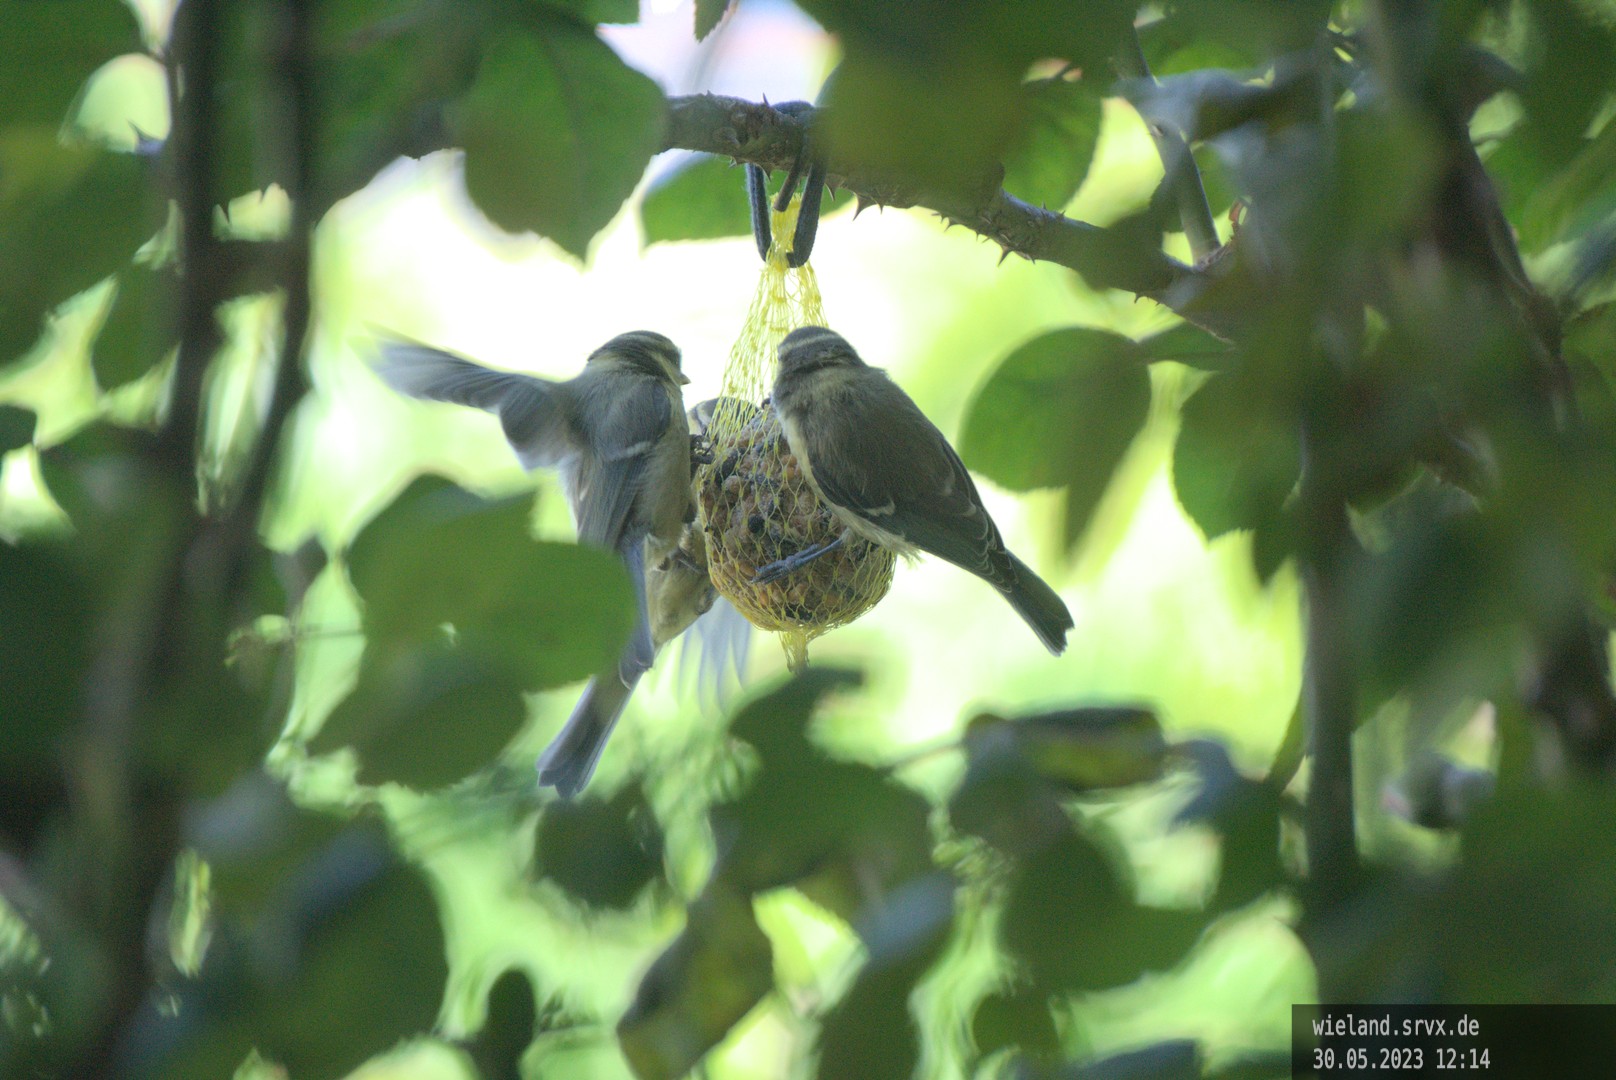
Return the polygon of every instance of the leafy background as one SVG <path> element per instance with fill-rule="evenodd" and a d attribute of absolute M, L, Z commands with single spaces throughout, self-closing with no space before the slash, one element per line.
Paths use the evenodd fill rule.
<path fill-rule="evenodd" d="M 0 785 L 0 1075 L 528 1077 L 533 1076 L 1287 1076 L 1291 1003 L 1319 1000 L 1609 1000 L 1609 617 L 1612 534 L 1610 85 L 1616 74 L 1616 10 L 1604 4 L 1167 4 L 1141 14 L 1138 52 L 1162 81 L 1134 80 L 1127 4 L 715 3 L 342 0 L 328 4 L 0 0 L 0 561 Z M 654 327 L 682 344 L 694 402 L 715 393 L 757 277 L 738 168 L 661 149 L 663 96 L 702 90 L 773 102 L 811 97 L 838 60 L 822 139 L 891 203 L 959 206 L 986 172 L 1024 200 L 1106 228 L 1093 242 L 1193 259 L 1160 131 L 1191 135 L 1221 241 L 1236 190 L 1254 206 L 1219 275 L 1137 300 L 1114 260 L 1034 264 L 919 209 L 852 210 L 851 190 L 829 203 L 814 258 L 833 325 L 902 384 L 963 452 L 1011 546 L 1060 588 L 1077 621 L 1066 656 L 1048 658 L 988 588 L 934 559 L 906 568 L 875 612 L 816 643 L 803 679 L 760 637 L 741 686 L 699 686 L 678 654 L 638 694 L 585 799 L 561 805 L 533 793 L 531 763 L 628 626 L 629 588 L 609 557 L 578 548 L 554 478 L 523 475 L 488 417 L 399 400 L 366 370 L 378 329 L 555 377 L 618 331 Z M 164 50 L 200 65 L 214 51 L 201 151 L 171 121 Z M 1308 722 L 1347 741 L 1357 772 L 1303 753 L 1304 641 L 1328 675 Z M 1345 879 L 1318 840 L 1319 771 L 1348 783 Z M 1464 188 L 1472 137 L 1498 187 Z M 1532 367 L 1546 335 L 1564 370 Z M 1516 237 L 1535 288 L 1510 276 Z"/>

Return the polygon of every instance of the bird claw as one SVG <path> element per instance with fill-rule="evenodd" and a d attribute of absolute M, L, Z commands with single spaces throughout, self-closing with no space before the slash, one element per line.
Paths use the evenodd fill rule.
<path fill-rule="evenodd" d="M 714 445 L 710 439 L 701 435 L 691 435 L 691 461 L 692 467 L 700 467 L 714 464 L 716 457 Z"/>
<path fill-rule="evenodd" d="M 765 585 L 777 580 L 793 572 L 811 560 L 814 551 L 800 553 L 778 560 L 759 569 L 750 580 L 753 585 Z"/>

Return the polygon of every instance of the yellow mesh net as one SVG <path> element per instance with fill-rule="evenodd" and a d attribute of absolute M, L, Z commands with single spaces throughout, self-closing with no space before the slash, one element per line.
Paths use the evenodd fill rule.
<path fill-rule="evenodd" d="M 821 504 L 788 445 L 767 397 L 775 375 L 777 346 L 790 331 L 806 325 L 827 325 L 813 268 L 787 266 L 800 202 L 795 197 L 785 211 L 770 211 L 773 240 L 743 329 L 731 351 L 720 400 L 708 429 L 714 461 L 699 470 L 696 481 L 701 522 L 707 542 L 709 573 L 714 586 L 758 628 L 778 633 L 793 672 L 806 664 L 808 643 L 822 633 L 860 617 L 883 597 L 891 584 L 894 554 L 862 539 L 854 540 L 771 583 L 759 585 L 751 581 L 759 569 L 811 546 L 834 540 L 843 530 L 827 507 Z"/>

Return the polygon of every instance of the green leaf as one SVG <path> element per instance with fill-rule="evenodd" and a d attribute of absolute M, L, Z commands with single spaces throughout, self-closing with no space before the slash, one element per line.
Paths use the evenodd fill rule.
<path fill-rule="evenodd" d="M 1240 354 L 1232 345 L 1203 329 L 1188 322 L 1181 322 L 1175 326 L 1140 340 L 1139 345 L 1151 361 L 1174 361 L 1203 371 L 1217 371 L 1226 369 L 1234 364 Z"/>
<path fill-rule="evenodd" d="M 830 1080 L 855 1076 L 863 1080 L 909 1080 L 921 1059 L 918 1034 L 909 1006 L 910 996 L 942 950 L 952 926 L 954 882 L 946 873 L 938 871 L 910 882 L 879 907 L 879 928 L 866 924 L 860 933 L 871 955 L 846 994 L 825 1017 L 821 1026 L 817 1076 Z"/>
<path fill-rule="evenodd" d="M 404 1039 L 431 1029 L 438 1014 L 448 973 L 443 932 L 430 888 L 416 870 L 397 861 L 377 829 L 351 826 L 282 880 L 261 905 L 219 925 L 198 982 L 179 985 L 173 1004 L 185 1023 L 173 1022 L 166 1038 L 142 1040 L 131 1052 L 145 1056 L 130 1073 L 182 1080 L 206 1080 L 229 1075 L 253 1047 L 298 1076 L 343 1076 Z"/>
<path fill-rule="evenodd" d="M 16 125 L 40 124 L 55 132 L 66 120 L 69 109 L 88 78 L 105 63 L 122 54 L 142 49 L 133 10 L 118 0 L 0 0 L 0 93 L 0 130 Z"/>
<path fill-rule="evenodd" d="M 477 1075 L 486 1080 L 522 1080 L 521 1060 L 534 1039 L 537 1012 L 534 988 L 530 978 L 524 970 L 514 968 L 504 972 L 489 990 L 486 1020 L 467 1048 L 477 1067 Z"/>
<path fill-rule="evenodd" d="M 627 909 L 660 874 L 662 863 L 662 834 L 642 789 L 627 785 L 608 801 L 593 797 L 551 802 L 540 818 L 536 841 L 538 871 L 579 901 L 591 907 Z"/>
<path fill-rule="evenodd" d="M 1021 87 L 1027 121 L 1024 132 L 1005 156 L 1004 190 L 1033 204 L 1060 210 L 1075 196 L 1087 174 L 1097 145 L 1101 122 L 1101 100 L 1091 87 L 1078 83 L 1058 78 L 1035 80 Z"/>
<path fill-rule="evenodd" d="M 1173 480 L 1179 502 L 1209 540 L 1233 530 L 1257 528 L 1275 518 L 1296 484 L 1300 469 L 1300 453 L 1296 430 L 1268 408 L 1263 394 L 1236 373 L 1216 374 L 1194 392 L 1182 411 L 1182 425 L 1174 451 Z"/>
<path fill-rule="evenodd" d="M 1048 333 L 1018 348 L 993 373 L 968 410 L 960 449 L 966 464 L 1003 486 L 1020 491 L 1055 485 L 1067 488 L 1067 537 L 1080 537 L 1111 476 L 1148 417 L 1151 387 L 1142 349 L 1128 339 L 1099 330 L 1072 328 Z"/>
<path fill-rule="evenodd" d="M 1052 58 L 1070 61 L 1086 70 L 1101 71 L 1132 23 L 1133 7 L 1117 0 L 1029 0 L 1011 5 L 994 0 L 920 0 L 899 4 L 873 4 L 858 0 L 806 0 L 800 5 L 827 29 L 842 35 L 851 53 L 855 46 L 876 49 L 876 55 L 892 60 L 906 56 L 932 60 L 952 55 L 981 57 L 981 62 L 1014 70 L 1016 79 L 1035 61 Z"/>
<path fill-rule="evenodd" d="M 0 264 L 9 269 L 0 280 L 0 363 L 23 353 L 41 334 L 44 316 L 57 305 L 96 284 L 128 262 L 138 247 L 153 235 L 162 223 L 139 158 L 91 147 L 60 145 L 52 128 L 16 128 L 0 131 Z"/>
<path fill-rule="evenodd" d="M 173 273 L 134 263 L 119 273 L 114 299 L 93 347 L 92 360 L 98 383 L 104 389 L 114 389 L 140 378 L 166 358 L 177 347 L 177 329 L 171 305 L 178 279 Z"/>
<path fill-rule="evenodd" d="M 17 405 L 0 405 L 0 456 L 30 444 L 33 440 L 37 417 L 32 410 Z"/>
<path fill-rule="evenodd" d="M 1132 21 L 1133 7 L 1118 0 L 1032 0 L 1014 5 L 988 0 L 923 0 L 911 3 L 872 4 L 856 0 L 803 0 L 802 8 L 843 41 L 844 59 L 823 96 L 827 110 L 822 133 L 831 156 L 856 161 L 892 186 L 891 199 L 906 203 L 917 189 L 968 194 L 999 183 L 1000 164 L 1025 120 L 1022 81 L 1031 63 L 1052 57 L 1070 61 L 1085 71 L 1101 72 Z"/>
<path fill-rule="evenodd" d="M 1194 1040 L 1178 1039 L 1160 1042 L 1082 1063 L 1063 1074 L 1071 1080 L 1203 1080 L 1200 1048 Z"/>
<path fill-rule="evenodd" d="M 420 791 L 450 784 L 489 764 L 520 729 L 527 716 L 522 696 L 524 684 L 509 670 L 478 650 L 457 647 L 446 633 L 436 642 L 387 646 L 367 645 L 357 684 L 330 715 L 309 747 L 316 753 L 351 745 L 359 754 L 358 780 L 365 783 L 395 782 Z"/>
<path fill-rule="evenodd" d="M 623 1053 L 639 1080 L 673 1080 L 688 1073 L 774 987 L 772 949 L 768 938 L 758 925 L 749 896 L 733 890 L 717 876 L 690 907 L 686 927 L 648 971 L 616 1030 Z"/>
<path fill-rule="evenodd" d="M 557 19 L 540 36 L 513 34 L 495 41 L 484 56 L 473 87 L 452 111 L 453 131 L 465 151 L 465 183 L 472 198 L 494 224 L 511 232 L 534 230 L 582 258 L 592 237 L 610 221 L 634 188 L 660 144 L 664 102 L 656 83 L 623 64 L 612 50 L 584 28 Z"/>
<path fill-rule="evenodd" d="M 984 185 L 995 173 L 1021 123 L 1020 71 L 983 62 L 983 58 L 972 53 L 931 61 L 887 55 L 872 47 L 849 40 L 847 54 L 824 92 L 825 110 L 820 133 L 832 158 L 855 161 L 894 189 L 888 199 L 901 206 L 911 202 L 917 189 L 963 193 Z"/>
<path fill-rule="evenodd" d="M 575 19 L 588 24 L 632 24 L 639 20 L 639 0 L 537 0 L 543 6 L 565 13 Z"/>
<path fill-rule="evenodd" d="M 716 28 L 733 5 L 734 0 L 695 0 L 695 35 L 698 40 L 704 40 Z"/>
<path fill-rule="evenodd" d="M 640 205 L 642 231 L 646 245 L 666 241 L 710 239 L 750 235 L 751 223 L 742 172 L 724 157 L 699 155 L 660 177 L 648 188 Z"/>
<path fill-rule="evenodd" d="M 0 640 L 6 641 L 7 661 L 0 665 L 0 700 L 6 701 L 6 738 L 0 741 L 0 785 L 8 794 L 0 803 L 0 832 L 8 846 L 27 854 L 57 809 L 66 807 L 67 787 L 61 756 L 81 710 L 91 656 L 90 636 L 95 608 L 91 592 L 61 544 L 0 544 Z"/>
<path fill-rule="evenodd" d="M 418 479 L 359 535 L 349 557 L 350 574 L 363 603 L 367 643 L 356 688 L 331 716 L 311 745 L 318 751 L 346 744 L 359 748 L 363 780 L 392 780 L 421 788 L 443 785 L 488 762 L 508 741 L 526 717 L 522 692 L 562 685 L 604 669 L 621 648 L 632 624 L 632 594 L 625 572 L 610 554 L 576 545 L 532 541 L 527 497 L 486 502 L 439 478 Z"/>
<path fill-rule="evenodd" d="M 992 754 L 1010 754 L 1019 757 L 1039 776 L 1074 792 L 1131 786 L 1160 778 L 1167 751 L 1159 720 L 1150 709 L 1139 707 L 1088 707 L 1045 713 L 1008 720 L 986 713 L 973 719 L 966 732 L 965 749 L 969 760 Z"/>
<path fill-rule="evenodd" d="M 317 213 L 367 183 L 376 172 L 403 152 L 416 157 L 445 144 L 444 103 L 463 93 L 471 82 L 497 5 L 486 3 L 443 4 L 427 0 L 330 0 L 314 8 L 315 89 L 319 101 L 313 158 L 319 165 L 312 180 Z M 254 88 L 263 83 L 237 70 L 234 120 L 238 147 L 245 152 L 262 133 L 253 130 Z M 272 177 L 242 153 L 235 162 L 237 182 L 259 186 Z M 250 38 L 242 65 L 262 64 L 263 47 L 253 49 Z M 264 28 L 244 28 L 247 32 L 262 35 Z M 605 0 L 601 6 L 618 5 L 621 0 Z M 540 19 L 552 17 L 541 8 Z"/>
<path fill-rule="evenodd" d="M 794 883 L 827 907 L 853 921 L 872 895 L 880 895 L 932 867 L 926 801 L 869 766 L 831 760 L 807 738 L 806 728 L 814 710 L 830 691 L 859 682 L 856 673 L 814 668 L 748 705 L 736 716 L 730 730 L 758 750 L 763 767 L 742 796 L 713 808 L 710 816 L 724 853 L 715 872 L 751 892 Z"/>
<path fill-rule="evenodd" d="M 1012 880 L 1000 929 L 1002 945 L 1024 965 L 1039 992 L 1102 990 L 1129 983 L 1149 971 L 1160 971 L 1179 961 L 1198 938 L 1207 918 L 1204 913 L 1140 907 L 1127 895 L 1114 868 L 1093 842 L 1070 831 L 1022 860 Z"/>
<path fill-rule="evenodd" d="M 367 527 L 354 542 L 348 561 L 353 582 L 364 604 L 364 630 L 372 645 L 419 644 L 442 640 L 444 624 L 453 625 L 456 648 L 486 656 L 513 671 L 529 691 L 557 687 L 600 671 L 617 653 L 632 626 L 632 595 L 626 573 L 611 554 L 575 544 L 533 541 L 529 530 L 530 496 L 488 502 L 438 477 L 420 477 Z"/>
<path fill-rule="evenodd" d="M 1519 218 L 1520 243 L 1528 250 L 1541 250 L 1575 232 L 1595 225 L 1616 210 L 1616 195 L 1612 191 L 1608 180 L 1616 171 L 1616 124 L 1607 124 L 1598 136 L 1582 148 L 1564 168 L 1532 185 L 1524 197 L 1524 212 Z"/>
<path fill-rule="evenodd" d="M 978 1054 L 985 1057 L 1004 1049 L 1014 1049 L 1019 1055 L 1052 1060 L 1060 1051 L 1061 1045 L 1047 998 L 1020 988 L 992 993 L 977 1004 L 971 1023 L 971 1035 Z"/>
<path fill-rule="evenodd" d="M 1534 64 L 1528 69 L 1520 97 L 1529 121 L 1529 136 L 1543 157 L 1557 163 L 1567 161 L 1585 145 L 1585 138 L 1616 75 L 1616 34 L 1607 21 L 1581 9 L 1579 5 L 1562 3 L 1557 0 L 1534 0 L 1525 5 L 1533 37 Z"/>

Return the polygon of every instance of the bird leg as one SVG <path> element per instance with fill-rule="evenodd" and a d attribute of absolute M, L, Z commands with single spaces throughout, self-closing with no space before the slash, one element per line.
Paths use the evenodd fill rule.
<path fill-rule="evenodd" d="M 845 529 L 835 539 L 824 543 L 813 545 L 785 558 L 778 560 L 759 569 L 751 580 L 752 584 L 767 584 L 787 575 L 805 566 L 821 556 L 840 548 L 848 538 L 851 530 Z"/>

